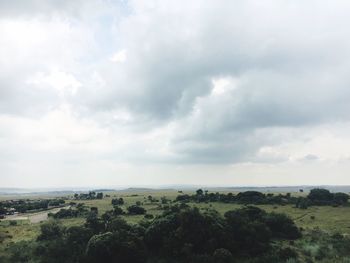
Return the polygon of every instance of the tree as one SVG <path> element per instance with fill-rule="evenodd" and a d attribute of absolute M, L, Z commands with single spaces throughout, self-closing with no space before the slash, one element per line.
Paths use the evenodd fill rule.
<path fill-rule="evenodd" d="M 329 190 L 325 189 L 315 188 L 317 189 L 312 189 L 308 195 L 307 198 L 315 204 L 318 205 L 324 205 L 332 203 L 333 199 L 333 195 Z"/>
<path fill-rule="evenodd" d="M 132 205 L 127 208 L 129 214 L 134 215 L 138 215 L 147 213 L 146 212 L 146 211 L 143 207 L 136 205 Z"/>
<path fill-rule="evenodd" d="M 307 209 L 310 204 L 310 203 L 309 199 L 303 197 L 299 197 L 297 200 L 296 205 L 297 208 L 303 209 Z"/>
<path fill-rule="evenodd" d="M 124 205 L 124 201 L 123 198 L 114 198 L 116 199 L 112 199 L 111 204 L 115 206 L 116 205 Z"/>
<path fill-rule="evenodd" d="M 270 229 L 273 237 L 276 238 L 280 238 L 287 239 L 291 240 L 296 239 L 301 237 L 301 234 L 299 230 L 292 220 L 292 219 L 287 216 L 287 215 L 280 213 L 270 213 L 265 216 L 265 221 L 267 225 Z"/>
<path fill-rule="evenodd" d="M 345 204 L 347 203 L 349 199 L 349 195 L 344 193 L 338 192 L 339 193 L 335 193 L 334 196 L 334 201 L 335 203 L 340 205 Z"/>
<path fill-rule="evenodd" d="M 99 233 L 104 230 L 105 226 L 103 220 L 99 219 L 96 213 L 92 212 L 90 212 L 87 216 L 85 224 L 85 228 L 86 227 L 92 230 L 93 233 Z"/>
<path fill-rule="evenodd" d="M 64 227 L 56 221 L 50 221 L 46 223 L 45 223 L 40 226 L 41 232 L 37 239 L 40 240 L 53 240 L 62 237 L 64 231 Z"/>
<path fill-rule="evenodd" d="M 103 193 L 101 192 L 99 193 L 97 193 L 96 198 L 97 199 L 103 199 Z"/>
<path fill-rule="evenodd" d="M 197 191 L 196 189 L 196 195 L 199 196 L 203 195 L 203 190 L 202 189 L 198 189 Z"/>
<path fill-rule="evenodd" d="M 146 262 L 145 249 L 141 240 L 133 232 L 125 231 L 118 232 L 107 232 L 102 234 L 96 235 L 91 238 L 88 243 L 86 252 L 87 256 L 87 261 L 93 263 L 108 262 L 131 263 L 129 262 L 138 263 L 142 263 Z"/>
<path fill-rule="evenodd" d="M 113 214 L 116 215 L 121 215 L 125 213 L 122 208 L 118 207 L 120 206 L 115 206 L 113 210 Z"/>
<path fill-rule="evenodd" d="M 263 193 L 256 191 L 247 191 L 245 192 L 240 192 L 237 196 L 237 198 L 238 202 L 246 204 L 259 204 L 264 203 L 265 196 Z"/>

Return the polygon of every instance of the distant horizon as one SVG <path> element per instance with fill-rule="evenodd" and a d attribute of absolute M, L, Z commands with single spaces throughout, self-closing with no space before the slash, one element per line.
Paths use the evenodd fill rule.
<path fill-rule="evenodd" d="M 0 187 L 0 192 L 8 190 L 28 190 L 41 192 L 44 191 L 54 192 L 57 191 L 76 191 L 103 190 L 107 190 L 116 191 L 132 189 L 139 190 L 139 189 L 152 190 L 165 190 L 198 189 L 207 189 L 211 188 L 218 189 L 233 189 L 256 188 L 265 188 L 269 189 L 278 188 L 307 188 L 305 189 L 314 188 L 343 188 L 350 187 L 350 185 L 320 185 L 314 184 L 316 185 L 236 185 L 229 186 L 215 185 L 140 185 L 118 186 L 108 186 L 110 187 L 102 186 L 90 186 L 54 187 L 31 187 L 27 188 L 23 187 Z"/>

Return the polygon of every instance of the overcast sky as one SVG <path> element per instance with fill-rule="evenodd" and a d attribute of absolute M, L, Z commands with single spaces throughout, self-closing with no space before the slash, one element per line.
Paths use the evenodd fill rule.
<path fill-rule="evenodd" d="M 186 184 L 227 186 L 254 185 L 350 184 L 350 2 L 346 0 L 278 0 L 176 1 L 158 0 L 137 1 L 87 0 L 0 0 L 0 187 L 129 186 Z"/>

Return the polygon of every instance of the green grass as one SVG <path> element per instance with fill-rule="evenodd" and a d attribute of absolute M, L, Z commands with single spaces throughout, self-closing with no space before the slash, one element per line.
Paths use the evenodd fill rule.
<path fill-rule="evenodd" d="M 327 206 L 319 207 L 310 207 L 305 210 L 295 208 L 291 205 L 280 206 L 272 205 L 259 205 L 259 207 L 269 212 L 273 212 L 284 213 L 288 215 L 295 221 L 298 226 L 307 230 L 317 228 L 327 232 L 339 232 L 345 234 L 350 234 L 350 207 L 331 207 Z M 156 216 L 163 212 L 158 207 L 160 203 L 150 203 L 147 198 L 150 195 L 159 200 L 162 196 L 166 196 L 170 200 L 174 200 L 178 194 L 176 191 L 163 192 L 161 191 L 154 192 L 149 192 L 113 193 L 107 193 L 111 196 L 100 200 L 66 200 L 67 204 L 71 201 L 78 203 L 83 203 L 90 207 L 97 207 L 100 215 L 113 208 L 111 202 L 113 198 L 123 197 L 125 204 L 121 207 L 126 211 L 127 207 L 139 201 L 149 214 Z M 43 223 L 32 224 L 25 220 L 19 221 L 17 226 L 10 226 L 8 221 L 0 221 L 0 255 L 4 253 L 4 249 L 12 242 L 16 242 L 24 240 L 31 240 L 36 238 L 40 231 L 40 225 Z M 198 207 L 203 210 L 208 209 L 215 209 L 222 215 L 227 211 L 236 209 L 242 206 L 237 204 L 213 203 L 189 203 L 189 205 Z M 60 220 L 64 226 L 70 227 L 71 226 L 81 225 L 85 222 L 85 218 L 72 218 Z M 124 215 L 123 217 L 127 222 L 135 224 L 144 218 L 143 215 L 130 216 Z M 311 216 L 315 217 L 312 220 Z"/>
<path fill-rule="evenodd" d="M 269 212 L 285 213 L 291 217 L 296 223 L 300 227 L 307 229 L 319 228 L 327 232 L 338 232 L 346 234 L 350 234 L 350 207 L 334 207 L 326 206 L 310 207 L 304 210 L 296 208 L 292 205 L 256 205 L 259 207 Z M 84 203 L 89 206 L 97 206 L 100 214 L 113 208 L 111 202 L 112 198 L 123 197 L 125 204 L 121 207 L 125 210 L 130 205 L 134 204 L 138 201 L 142 202 L 144 208 L 147 209 L 147 213 L 152 214 L 155 216 L 161 214 L 161 210 L 157 209 L 158 203 L 149 203 L 147 199 L 148 195 L 160 200 L 161 196 L 166 196 L 169 200 L 174 200 L 178 194 L 177 192 L 158 192 L 152 193 L 142 192 L 137 194 L 137 196 L 132 196 L 132 194 L 116 194 L 112 193 L 111 196 L 102 200 L 88 200 L 76 201 Z M 237 204 L 213 203 L 189 203 L 189 205 L 198 207 L 202 209 L 216 209 L 222 216 L 225 212 L 242 207 L 242 205 Z M 143 216 L 123 216 L 130 223 L 136 223 L 143 219 Z M 313 215 L 314 219 L 311 218 Z"/>
<path fill-rule="evenodd" d="M 39 234 L 40 228 L 40 224 L 31 224 L 27 222 L 22 222 L 18 221 L 18 225 L 14 226 L 12 226 L 4 224 L 0 225 L 0 257 L 6 254 L 6 249 L 12 242 L 27 241 L 35 239 Z"/>

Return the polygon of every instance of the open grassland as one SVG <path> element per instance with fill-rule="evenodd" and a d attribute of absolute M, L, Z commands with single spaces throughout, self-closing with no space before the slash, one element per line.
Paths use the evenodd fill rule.
<path fill-rule="evenodd" d="M 269 212 L 273 212 L 284 213 L 290 216 L 298 226 L 306 230 L 311 230 L 317 228 L 323 231 L 331 233 L 337 232 L 350 235 L 350 207 L 340 207 L 322 206 L 310 207 L 304 210 L 296 208 L 292 205 L 259 205 L 257 206 Z M 127 207 L 138 202 L 147 210 L 147 213 L 156 216 L 163 212 L 159 207 L 161 202 L 150 202 L 147 197 L 151 195 L 155 199 L 160 200 L 163 196 L 169 200 L 173 201 L 179 193 L 176 191 L 133 191 L 131 192 L 113 192 L 105 193 L 109 196 L 99 200 L 72 200 L 72 196 L 67 196 L 66 202 L 67 204 L 72 201 L 78 203 L 83 203 L 89 207 L 97 207 L 100 215 L 113 208 L 111 202 L 113 198 L 123 198 L 125 202 L 121 207 L 126 211 Z M 5 253 L 5 249 L 11 242 L 15 242 L 34 239 L 38 236 L 42 222 L 32 223 L 28 220 L 18 220 L 16 225 L 10 225 L 9 221 L 0 221 L 0 254 Z M 190 206 L 198 206 L 201 210 L 214 209 L 223 215 L 227 211 L 239 208 L 243 205 L 226 203 L 213 202 L 211 203 L 189 203 Z M 62 224 L 66 226 L 82 225 L 86 220 L 81 217 L 76 218 L 61 219 Z M 131 223 L 137 223 L 145 217 L 142 215 L 123 215 L 124 219 Z"/>
<path fill-rule="evenodd" d="M 269 212 L 285 213 L 293 219 L 300 228 L 309 229 L 319 228 L 324 231 L 329 232 L 338 232 L 346 234 L 350 234 L 350 207 L 313 206 L 306 209 L 300 209 L 296 208 L 292 205 L 256 205 L 259 207 Z M 112 209 L 111 200 L 117 197 L 123 197 L 125 204 L 121 207 L 125 210 L 129 206 L 139 201 L 147 211 L 147 213 L 156 216 L 163 212 L 158 207 L 159 203 L 151 203 L 146 199 L 150 195 L 156 199 L 159 199 L 164 196 L 170 200 L 174 200 L 178 194 L 177 192 L 141 192 L 136 194 L 128 193 L 123 194 L 115 193 L 110 194 L 110 196 L 101 200 L 82 200 L 76 202 L 81 202 L 89 206 L 94 206 L 98 208 L 100 214 Z M 237 204 L 213 202 L 211 203 L 189 203 L 189 205 L 198 207 L 204 210 L 207 209 L 216 209 L 221 215 L 230 210 L 236 209 L 242 206 L 242 205 Z M 125 215 L 124 218 L 130 223 L 135 223 L 143 219 L 143 216 L 131 216 Z"/>

